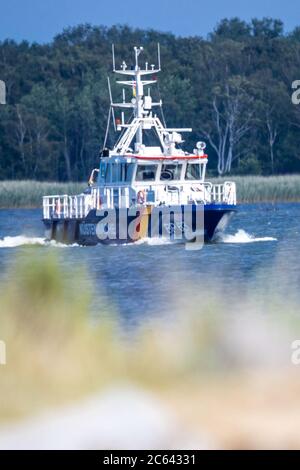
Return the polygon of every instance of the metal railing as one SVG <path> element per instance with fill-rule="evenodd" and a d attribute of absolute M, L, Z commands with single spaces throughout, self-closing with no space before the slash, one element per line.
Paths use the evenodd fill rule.
<path fill-rule="evenodd" d="M 136 202 L 135 198 L 130 200 L 130 187 L 112 187 L 106 187 L 101 192 L 99 188 L 92 188 L 91 192 L 87 194 L 82 194 L 75 196 L 62 195 L 46 196 L 43 199 L 43 215 L 44 219 L 78 219 L 85 218 L 92 209 L 98 210 L 102 208 L 106 209 L 119 208 L 129 208 L 131 204 Z M 236 186 L 234 182 L 225 182 L 221 184 L 213 184 L 209 182 L 197 183 L 178 188 L 169 186 L 165 188 L 161 187 L 157 188 L 152 187 L 151 191 L 155 193 L 153 204 L 155 205 L 164 202 L 167 204 L 208 204 L 219 203 L 231 205 L 236 205 Z M 146 198 L 144 203 L 145 205 L 149 203 Z M 136 190 L 137 194 L 140 191 Z"/>
<path fill-rule="evenodd" d="M 86 217 L 90 210 L 94 209 L 98 209 L 100 205 L 99 193 L 99 189 L 95 190 L 97 191 L 92 191 L 91 194 L 82 194 L 74 196 L 63 195 L 45 196 L 43 199 L 43 215 L 44 219 L 63 219 L 82 218 Z"/>
<path fill-rule="evenodd" d="M 207 183 L 203 183 L 209 196 L 209 203 L 221 203 L 231 205 L 236 205 L 237 200 L 236 197 L 236 182 L 225 182 L 218 184 Z"/>
<path fill-rule="evenodd" d="M 198 204 L 202 203 L 205 204 L 210 204 L 219 203 L 230 205 L 236 205 L 236 184 L 233 182 L 225 182 L 221 184 L 215 184 L 208 182 L 196 183 L 183 186 L 181 192 L 178 187 L 178 191 L 167 191 L 167 203 L 189 204 L 193 203 Z"/>
<path fill-rule="evenodd" d="M 74 203 L 73 196 L 62 195 L 64 196 L 58 195 L 52 196 L 45 196 L 43 199 L 43 215 L 44 219 L 59 219 L 70 218 L 74 208 L 74 213 L 82 213 L 82 206 L 83 206 L 80 195 L 78 196 L 78 200 L 75 208 Z"/>
<path fill-rule="evenodd" d="M 106 187 L 100 196 L 100 188 L 93 188 L 90 193 L 73 196 L 63 195 L 52 195 L 43 197 L 43 215 L 44 219 L 70 219 L 74 218 L 78 219 L 86 217 L 89 212 L 93 209 L 98 210 L 102 208 L 129 207 L 129 187 L 118 188 L 114 187 Z"/>
<path fill-rule="evenodd" d="M 126 208 L 130 207 L 130 188 L 127 186 L 122 187 L 110 186 L 106 186 L 103 190 L 101 202 L 101 206 L 105 208 L 112 208 L 116 207 L 121 208 Z"/>

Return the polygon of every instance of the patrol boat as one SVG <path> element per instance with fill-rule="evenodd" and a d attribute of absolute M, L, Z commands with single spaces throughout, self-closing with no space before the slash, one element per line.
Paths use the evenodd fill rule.
<path fill-rule="evenodd" d="M 162 107 L 162 100 L 153 101 L 150 90 L 151 86 L 156 83 L 156 74 L 161 71 L 160 49 L 158 44 L 157 66 L 147 63 L 141 68 L 139 62 L 143 47 L 134 47 L 135 66 L 129 68 L 124 60 L 120 68 L 116 68 L 115 54 L 113 45 L 113 71 L 122 77 L 117 83 L 123 86 L 123 99 L 118 103 L 113 102 L 109 78 L 108 87 L 111 103 L 105 140 L 98 167 L 92 171 L 88 187 L 83 193 L 75 196 L 65 195 L 52 195 L 43 197 L 43 219 L 46 229 L 46 238 L 67 244 L 94 245 L 101 243 L 126 243 L 148 238 L 164 238 L 173 242 L 212 241 L 218 232 L 224 229 L 230 217 L 236 211 L 236 184 L 228 181 L 221 184 L 214 184 L 205 180 L 208 157 L 205 151 L 207 145 L 203 142 L 197 142 L 191 154 L 182 148 L 183 140 L 182 133 L 191 132 L 191 128 L 167 128 L 162 113 L 160 118 L 153 110 Z M 106 148 L 111 118 L 119 135 L 112 149 Z M 115 108 L 121 108 L 120 119 L 115 119 Z M 126 101 L 125 87 L 130 89 L 130 100 Z M 127 112 L 131 110 L 131 118 L 125 119 Z M 153 139 L 148 146 L 149 136 Z"/>

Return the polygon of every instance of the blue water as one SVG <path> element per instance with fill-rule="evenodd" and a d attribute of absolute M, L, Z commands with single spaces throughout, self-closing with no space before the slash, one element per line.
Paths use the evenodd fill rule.
<path fill-rule="evenodd" d="M 88 276 L 93 284 L 96 299 L 99 292 L 104 297 L 108 305 L 114 308 L 126 323 L 135 323 L 154 315 L 160 315 L 189 293 L 189 286 L 202 288 L 203 295 L 213 299 L 216 292 L 221 292 L 224 298 L 224 303 L 230 310 L 230 303 L 237 293 L 262 291 L 275 292 L 297 292 L 300 284 L 300 265 L 299 261 L 300 245 L 300 204 L 277 204 L 241 205 L 238 212 L 231 221 L 224 237 L 217 243 L 206 245 L 199 251 L 186 251 L 183 245 L 157 244 L 146 243 L 123 246 L 72 247 L 50 246 L 43 242 L 44 231 L 39 210 L 0 210 L 0 283 L 6 281 L 11 274 L 9 268 L 17 255 L 33 250 L 42 257 L 51 250 L 56 252 L 63 267 L 67 269 L 70 276 L 79 266 L 84 265 Z M 104 313 L 97 310 L 96 300 L 92 311 L 96 315 Z M 87 285 L 82 281 L 78 288 L 85 289 Z M 29 248 L 29 242 L 38 243 Z"/>

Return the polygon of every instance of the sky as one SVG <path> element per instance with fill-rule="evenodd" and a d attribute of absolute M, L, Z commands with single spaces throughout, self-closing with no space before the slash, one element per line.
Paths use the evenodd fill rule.
<path fill-rule="evenodd" d="M 0 40 L 10 38 L 20 41 L 25 39 L 31 42 L 38 42 L 43 43 L 51 41 L 55 35 L 59 33 L 66 27 L 84 23 L 110 26 L 116 24 L 127 24 L 133 27 L 150 28 L 173 33 L 182 36 L 197 35 L 206 36 L 222 18 L 229 18 L 237 16 L 248 21 L 254 17 L 262 18 L 266 16 L 280 19 L 284 22 L 286 31 L 291 31 L 295 26 L 300 25 L 300 9 L 299 0 L 152 0 L 148 1 L 134 0 L 0 0 Z"/>

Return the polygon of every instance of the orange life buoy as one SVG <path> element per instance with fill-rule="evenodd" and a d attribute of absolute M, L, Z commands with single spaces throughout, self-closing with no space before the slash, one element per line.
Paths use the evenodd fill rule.
<path fill-rule="evenodd" d="M 145 191 L 141 190 L 140 190 L 137 195 L 137 203 L 140 204 L 144 204 L 145 202 Z"/>

